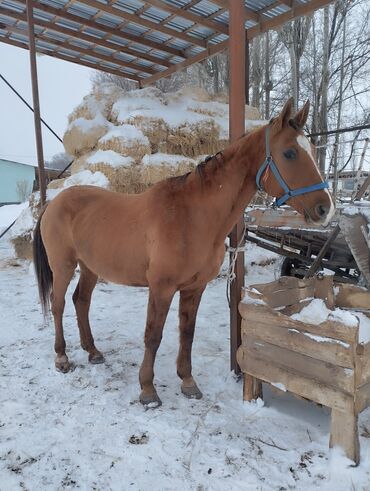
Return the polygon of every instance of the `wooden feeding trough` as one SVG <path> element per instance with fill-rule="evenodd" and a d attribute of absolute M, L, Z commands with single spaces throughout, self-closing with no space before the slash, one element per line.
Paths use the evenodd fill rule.
<path fill-rule="evenodd" d="M 357 464 L 360 457 L 357 422 L 358 414 L 370 405 L 370 342 L 360 342 L 360 317 L 364 323 L 370 315 L 370 291 L 350 284 L 334 284 L 331 276 L 302 280 L 291 277 L 283 277 L 273 283 L 257 285 L 245 289 L 239 307 L 242 318 L 242 343 L 238 350 L 237 359 L 244 376 L 244 400 L 250 401 L 262 396 L 262 382 L 267 382 L 280 389 L 331 408 L 331 424 L 330 447 L 339 446 L 345 450 L 347 456 Z M 343 312 L 341 316 L 329 316 L 329 319 L 317 325 L 295 320 L 289 316 L 299 313 L 314 298 L 322 299 L 326 304 L 321 306 L 331 310 L 335 308 L 348 309 L 355 315 L 360 311 L 359 318 L 348 317 L 348 312 Z M 340 318 L 347 318 L 346 325 Z"/>

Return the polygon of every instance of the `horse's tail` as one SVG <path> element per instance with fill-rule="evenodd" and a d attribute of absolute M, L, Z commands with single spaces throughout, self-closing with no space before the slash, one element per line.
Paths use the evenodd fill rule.
<path fill-rule="evenodd" d="M 50 307 L 50 295 L 53 279 L 53 275 L 49 263 L 48 258 L 42 238 L 40 227 L 41 221 L 46 208 L 43 209 L 40 215 L 34 230 L 33 243 L 33 253 L 34 265 L 38 286 L 40 300 L 44 316 L 46 316 Z"/>

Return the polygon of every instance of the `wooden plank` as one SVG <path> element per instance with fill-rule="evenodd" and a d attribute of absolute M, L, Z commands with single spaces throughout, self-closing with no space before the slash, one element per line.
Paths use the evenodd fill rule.
<path fill-rule="evenodd" d="M 333 408 L 331 414 L 331 431 L 329 445 L 330 448 L 337 447 L 341 447 L 345 452 L 346 456 L 357 464 L 360 462 L 360 449 L 358 431 L 358 418 L 353 405 L 348 411 L 341 411 Z"/>
<path fill-rule="evenodd" d="M 311 303 L 312 299 L 302 300 L 299 304 L 296 304 L 290 305 L 284 308 L 279 310 L 280 313 L 286 316 L 290 316 L 297 313 L 300 313 L 302 309 Z"/>
<path fill-rule="evenodd" d="M 369 353 L 364 354 L 366 355 L 357 355 L 356 360 L 356 387 L 360 387 L 368 383 L 370 383 L 370 358 Z"/>
<path fill-rule="evenodd" d="M 334 342 L 319 342 L 313 339 L 301 332 L 284 328 L 279 326 L 271 326 L 270 322 L 262 323 L 259 319 L 257 322 L 254 317 L 253 322 L 242 320 L 242 344 L 244 347 L 244 336 L 250 335 L 267 342 L 311 357 L 323 361 L 347 368 L 354 368 L 354 355 L 350 346 L 341 344 Z"/>
<path fill-rule="evenodd" d="M 259 284 L 251 285 L 249 289 L 255 289 L 263 294 L 266 302 L 271 308 L 282 307 L 298 303 L 306 298 L 314 296 L 314 280 L 307 282 L 294 277 L 281 277 L 281 278 L 273 282 L 266 284 Z"/>
<path fill-rule="evenodd" d="M 280 367 L 272 363 L 249 354 L 244 363 L 244 371 L 254 377 L 273 384 L 283 384 L 288 391 L 323 405 L 343 411 L 350 410 L 353 405 L 353 396 L 344 393 L 331 387 Z"/>
<path fill-rule="evenodd" d="M 254 284 L 249 287 L 254 288 L 263 293 L 269 293 L 288 289 L 301 288 L 306 288 L 311 286 L 314 287 L 314 279 L 303 280 L 295 277 L 287 276 L 283 276 L 279 278 L 279 279 L 269 283 L 258 284 Z"/>
<path fill-rule="evenodd" d="M 329 309 L 335 309 L 335 303 L 333 285 L 333 275 L 328 276 L 314 276 L 314 298 L 320 298 L 324 300 L 326 305 Z"/>
<path fill-rule="evenodd" d="M 259 398 L 263 399 L 262 383 L 260 380 L 245 373 L 243 375 L 243 400 L 248 401 L 255 400 Z M 243 348 L 238 348 L 241 349 Z"/>
<path fill-rule="evenodd" d="M 265 332 L 269 333 L 278 327 L 281 337 L 285 336 L 284 330 L 292 334 L 295 334 L 288 330 L 296 330 L 300 333 L 309 333 L 315 335 L 329 338 L 353 345 L 357 344 L 358 334 L 358 327 L 349 327 L 338 322 L 331 321 L 327 321 L 317 325 L 300 322 L 271 309 L 267 306 L 260 304 L 247 304 L 242 301 L 239 305 L 239 310 L 245 322 L 244 326 L 249 331 L 249 326 L 253 326 L 262 333 L 258 337 L 263 336 Z M 276 335 L 272 334 L 275 340 Z M 269 327 L 266 332 L 266 326 Z M 321 343 L 326 345 L 329 343 Z"/>
<path fill-rule="evenodd" d="M 347 216 L 343 213 L 340 218 L 339 225 L 346 240 L 359 269 L 365 278 L 368 284 L 370 284 L 370 251 L 366 240 L 361 230 L 363 226 L 366 230 L 368 223 L 363 215 L 353 215 Z"/>
<path fill-rule="evenodd" d="M 365 409 L 369 406 L 370 406 L 370 383 L 367 383 L 358 389 L 356 393 L 355 402 L 355 408 L 357 413 L 359 413 Z"/>
<path fill-rule="evenodd" d="M 369 309 L 370 313 L 370 291 L 364 288 L 354 285 L 340 283 L 336 285 L 337 291 L 335 301 L 337 307 L 345 308 L 362 309 Z"/>
<path fill-rule="evenodd" d="M 242 370 L 245 359 L 251 354 L 251 355 L 275 364 L 283 368 L 329 386 L 336 388 L 353 395 L 355 390 L 355 378 L 353 369 L 346 369 L 291 350 L 274 345 L 248 335 L 243 340 L 242 352 L 239 356 L 239 363 Z"/>

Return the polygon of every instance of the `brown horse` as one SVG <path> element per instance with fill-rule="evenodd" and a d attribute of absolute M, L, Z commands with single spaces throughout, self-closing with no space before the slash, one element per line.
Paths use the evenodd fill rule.
<path fill-rule="evenodd" d="M 90 327 L 88 315 L 92 293 L 98 278 L 125 285 L 150 287 L 145 335 L 145 351 L 139 377 L 142 391 L 140 399 L 143 404 L 155 407 L 161 403 L 153 384 L 155 356 L 161 341 L 164 323 L 174 294 L 179 290 L 180 346 L 177 361 L 177 372 L 182 381 L 181 390 L 186 396 L 198 398 L 202 396 L 192 376 L 191 353 L 197 310 L 205 287 L 218 273 L 225 254 L 225 239 L 256 192 L 256 175 L 270 148 L 280 180 L 268 165 L 260 175 L 265 190 L 272 196 L 281 197 L 286 191 L 281 183 L 295 190 L 304 188 L 298 196 L 290 195 L 284 199 L 309 220 L 316 222 L 327 222 L 335 209 L 315 163 L 313 149 L 302 130 L 308 116 L 309 102 L 292 118 L 292 100 L 288 100 L 280 115 L 268 124 L 248 134 L 219 154 L 199 165 L 196 170 L 183 176 L 162 181 L 140 195 L 124 195 L 89 186 L 72 187 L 59 194 L 47 207 L 39 219 L 34 234 L 34 258 L 42 305 L 45 313 L 49 305 L 49 294 L 55 325 L 56 369 L 68 372 L 69 364 L 65 349 L 62 320 L 65 302 L 65 294 L 76 267 L 80 265 L 80 277 L 73 299 L 76 310 L 82 348 L 88 352 L 90 363 L 101 363 L 105 359 L 95 346 Z"/>

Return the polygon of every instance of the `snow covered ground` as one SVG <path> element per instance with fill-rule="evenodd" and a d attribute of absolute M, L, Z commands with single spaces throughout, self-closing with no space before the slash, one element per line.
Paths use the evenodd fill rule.
<path fill-rule="evenodd" d="M 360 417 L 361 465 L 356 468 L 348 467 L 348 461 L 337 452 L 328 451 L 330 414 L 328 409 L 297 400 L 288 394 L 279 396 L 265 388 L 265 405 L 242 403 L 242 383 L 229 372 L 229 353 L 228 308 L 225 293 L 226 281 L 223 275 L 208 286 L 200 308 L 194 346 L 193 366 L 196 379 L 205 397 L 199 401 L 185 399 L 181 394 L 175 366 L 178 343 L 176 298 L 170 311 L 156 365 L 156 385 L 164 406 L 156 410 L 145 411 L 139 402 L 138 369 L 142 359 L 147 290 L 142 288 L 129 288 L 100 282 L 94 293 L 91 316 L 97 347 L 105 353 L 105 365 L 88 365 L 86 353 L 81 350 L 71 299 L 71 291 L 76 282 L 75 278 L 68 294 L 65 318 L 65 332 L 68 352 L 75 369 L 66 375 L 54 370 L 53 323 L 43 324 L 32 265 L 13 259 L 11 245 L 3 238 L 0 244 L 0 491 L 66 490 L 71 489 L 108 491 L 221 490 L 309 490 L 320 489 L 333 491 L 370 490 L 370 410 L 363 412 Z M 263 266 L 257 264 L 266 253 L 253 248 L 249 253 L 247 282 L 252 283 L 273 280 L 278 273 L 278 264 L 262 260 Z"/>

